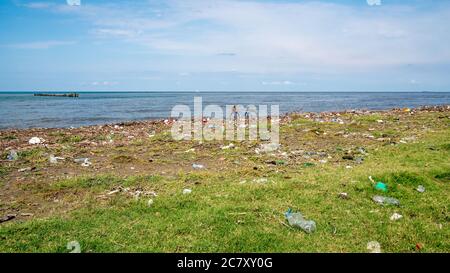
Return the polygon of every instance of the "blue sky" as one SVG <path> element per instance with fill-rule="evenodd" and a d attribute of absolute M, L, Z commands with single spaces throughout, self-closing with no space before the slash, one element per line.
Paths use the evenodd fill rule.
<path fill-rule="evenodd" d="M 263 0 L 259 1 L 231 0 L 147 0 L 125 1 L 82 0 L 79 6 L 68 5 L 67 0 L 42 1 L 2 0 L 0 4 L 0 91 L 67 91 L 160 91 L 164 90 L 237 91 L 450 91 L 450 0 L 329 0 L 325 1 Z"/>

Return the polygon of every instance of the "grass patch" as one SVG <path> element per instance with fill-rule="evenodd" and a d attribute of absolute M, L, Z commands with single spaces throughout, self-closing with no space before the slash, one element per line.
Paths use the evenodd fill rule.
<path fill-rule="evenodd" d="M 58 143 L 65 144 L 74 143 L 78 143 L 84 140 L 84 138 L 82 136 L 78 135 L 68 135 L 63 137 L 58 140 Z"/>

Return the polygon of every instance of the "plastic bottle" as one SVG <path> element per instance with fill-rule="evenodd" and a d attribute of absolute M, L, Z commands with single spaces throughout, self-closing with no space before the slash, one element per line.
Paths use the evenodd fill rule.
<path fill-rule="evenodd" d="M 300 212 L 292 213 L 290 208 L 285 214 L 285 216 L 288 221 L 289 225 L 296 228 L 300 228 L 301 229 L 307 233 L 313 233 L 316 229 L 316 225 L 315 221 L 309 220 L 305 220 Z"/>
<path fill-rule="evenodd" d="M 379 204 L 384 205 L 392 205 L 399 206 L 400 204 L 399 200 L 398 200 L 394 198 L 381 196 L 375 196 L 371 199 L 373 199 L 373 201 Z"/>

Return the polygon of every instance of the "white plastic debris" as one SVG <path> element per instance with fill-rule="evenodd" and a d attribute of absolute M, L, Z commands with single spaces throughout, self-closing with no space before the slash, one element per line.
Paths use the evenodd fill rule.
<path fill-rule="evenodd" d="M 253 182 L 256 183 L 260 184 L 264 184 L 268 182 L 268 179 L 266 178 L 257 178 L 259 179 L 254 179 Z"/>
<path fill-rule="evenodd" d="M 153 199 L 149 199 L 147 203 L 148 207 L 151 207 L 153 205 L 154 201 Z"/>
<path fill-rule="evenodd" d="M 265 153 L 273 152 L 279 149 L 281 145 L 277 143 L 268 143 L 266 144 L 261 144 L 260 147 L 255 149 L 255 152 L 256 154 Z"/>
<path fill-rule="evenodd" d="M 419 185 L 417 189 L 416 190 L 421 193 L 424 193 L 425 191 L 425 187 L 423 185 Z"/>
<path fill-rule="evenodd" d="M 344 192 L 341 193 L 340 192 L 338 196 L 343 199 L 348 199 L 349 198 L 348 193 Z"/>
<path fill-rule="evenodd" d="M 55 157 L 54 155 L 50 155 L 49 160 L 50 163 L 53 164 L 57 164 L 58 162 L 58 160 L 64 160 L 64 158 L 60 157 Z"/>
<path fill-rule="evenodd" d="M 224 150 L 231 149 L 235 147 L 236 146 L 232 143 L 230 143 L 230 144 L 226 146 L 222 146 L 221 149 Z"/>
<path fill-rule="evenodd" d="M 184 189 L 183 192 L 183 194 L 191 194 L 192 192 L 192 190 L 190 189 Z"/>
<path fill-rule="evenodd" d="M 191 166 L 195 169 L 204 169 L 204 165 L 199 164 L 195 164 L 195 163 Z"/>
<path fill-rule="evenodd" d="M 400 214 L 396 213 L 394 213 L 390 218 L 391 221 L 396 221 L 401 219 L 402 218 L 404 217 Z"/>
<path fill-rule="evenodd" d="M 40 144 L 44 142 L 45 141 L 41 138 L 37 137 L 33 137 L 29 140 L 29 144 L 34 145 Z"/>
<path fill-rule="evenodd" d="M 372 241 L 367 244 L 367 251 L 368 249 L 370 253 L 381 253 L 381 246 L 379 242 L 375 241 Z"/>

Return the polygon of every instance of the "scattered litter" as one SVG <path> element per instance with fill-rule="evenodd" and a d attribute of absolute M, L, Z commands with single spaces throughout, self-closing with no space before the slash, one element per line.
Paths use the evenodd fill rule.
<path fill-rule="evenodd" d="M 91 163 L 89 158 L 78 158 L 73 161 L 76 163 L 81 163 L 81 166 L 86 167 L 88 167 L 92 165 L 92 163 Z"/>
<path fill-rule="evenodd" d="M 232 143 L 230 143 L 230 144 L 226 146 L 222 146 L 221 148 L 222 150 L 231 149 L 235 147 L 236 146 Z"/>
<path fill-rule="evenodd" d="M 368 154 L 366 149 L 362 147 L 359 147 L 357 150 L 357 152 L 361 154 L 366 155 Z"/>
<path fill-rule="evenodd" d="M 402 218 L 404 217 L 400 214 L 396 213 L 394 213 L 390 218 L 391 221 L 396 221 L 401 219 Z"/>
<path fill-rule="evenodd" d="M 46 141 L 41 138 L 37 137 L 33 137 L 29 140 L 29 144 L 30 144 L 34 145 L 44 143 L 42 142 Z"/>
<path fill-rule="evenodd" d="M 316 225 L 315 221 L 309 220 L 305 220 L 300 212 L 292 213 L 292 209 L 288 209 L 288 210 L 285 214 L 286 219 L 287 219 L 290 226 L 301 229 L 307 233 L 313 233 L 316 229 Z"/>
<path fill-rule="evenodd" d="M 81 253 L 81 247 L 79 243 L 80 242 L 74 241 L 72 241 L 68 243 L 66 247 L 68 249 L 66 250 L 71 250 L 70 253 Z"/>
<path fill-rule="evenodd" d="M 417 251 L 421 251 L 423 247 L 423 246 L 421 243 L 417 243 L 416 246 L 415 245 Z"/>
<path fill-rule="evenodd" d="M 345 160 L 354 160 L 354 156 L 352 155 L 344 155 L 342 158 Z"/>
<path fill-rule="evenodd" d="M 326 160 L 324 159 L 319 161 L 320 163 L 325 164 L 329 161 Z"/>
<path fill-rule="evenodd" d="M 18 154 L 16 150 L 10 150 L 7 156 L 7 160 L 12 161 L 14 161 L 18 159 L 19 158 Z"/>
<path fill-rule="evenodd" d="M 195 164 L 195 163 L 191 166 L 195 169 L 204 169 L 204 165 L 199 164 Z"/>
<path fill-rule="evenodd" d="M 381 253 L 381 246 L 379 242 L 375 241 L 372 241 L 367 244 L 367 250 L 369 250 L 369 253 Z"/>
<path fill-rule="evenodd" d="M 369 180 L 374 184 L 376 183 L 372 177 L 373 176 L 369 176 Z"/>
<path fill-rule="evenodd" d="M 187 150 L 186 149 L 185 153 L 195 152 L 195 148 L 192 148 Z"/>
<path fill-rule="evenodd" d="M 377 120 L 378 123 L 383 123 L 385 121 L 381 120 Z"/>
<path fill-rule="evenodd" d="M 64 158 L 60 157 L 55 157 L 54 155 L 50 155 L 49 160 L 50 163 L 53 164 L 57 164 L 58 162 L 58 160 L 64 160 Z"/>
<path fill-rule="evenodd" d="M 399 206 L 400 204 L 399 200 L 395 199 L 395 198 L 380 196 L 375 196 L 371 199 L 375 202 L 381 205 L 392 205 Z"/>
<path fill-rule="evenodd" d="M 24 172 L 31 171 L 35 169 L 35 167 L 27 167 L 25 168 L 19 169 L 18 172 Z"/>
<path fill-rule="evenodd" d="M 423 185 L 419 185 L 417 189 L 416 190 L 421 193 L 424 193 L 425 191 L 425 187 Z"/>
<path fill-rule="evenodd" d="M 107 196 L 103 195 L 98 196 L 103 198 L 105 197 L 114 195 L 122 192 L 128 194 L 136 199 L 138 199 L 142 196 L 151 196 L 155 197 L 157 196 L 156 192 L 152 191 L 147 191 L 141 188 L 137 188 L 131 189 L 127 187 L 127 188 L 121 187 L 123 186 L 119 186 L 115 188 L 114 188 L 105 194 Z"/>
<path fill-rule="evenodd" d="M 338 197 L 342 199 L 349 199 L 348 193 L 344 192 L 340 193 L 339 193 Z"/>
<path fill-rule="evenodd" d="M 112 195 L 118 193 L 122 191 L 122 189 L 117 189 L 113 190 L 107 193 L 107 195 Z"/>
<path fill-rule="evenodd" d="M 261 178 L 257 179 L 254 179 L 253 181 L 254 183 L 263 184 L 268 183 L 268 179 L 266 178 Z"/>
<path fill-rule="evenodd" d="M 280 144 L 276 143 L 268 143 L 266 144 L 262 144 L 261 143 L 260 148 L 256 148 L 255 151 L 258 154 L 262 152 L 262 153 L 266 153 L 273 152 L 279 149 L 280 148 Z"/>
<path fill-rule="evenodd" d="M 284 160 L 272 160 L 270 161 L 266 161 L 267 164 L 276 165 L 286 165 L 286 161 Z"/>
<path fill-rule="evenodd" d="M 147 206 L 150 207 L 153 205 L 154 201 L 153 199 L 149 199 L 147 203 Z"/>
<path fill-rule="evenodd" d="M 364 160 L 365 159 L 361 157 L 357 157 L 356 159 L 355 157 L 355 162 L 358 164 L 362 164 Z"/>
<path fill-rule="evenodd" d="M 183 194 L 191 194 L 192 192 L 192 190 L 190 189 L 184 189 L 183 192 Z"/>
<path fill-rule="evenodd" d="M 381 182 L 377 182 L 375 186 L 375 189 L 380 191 L 387 192 L 387 185 L 385 183 Z"/>
<path fill-rule="evenodd" d="M 33 213 L 21 213 L 21 216 L 28 217 L 30 217 L 34 215 Z"/>
<path fill-rule="evenodd" d="M 346 169 L 352 169 L 353 167 L 348 165 L 347 164 Z"/>
<path fill-rule="evenodd" d="M 6 222 L 11 220 L 15 218 L 16 218 L 17 215 L 15 214 L 7 214 L 7 215 L 1 218 L 0 219 L 0 223 Z"/>

